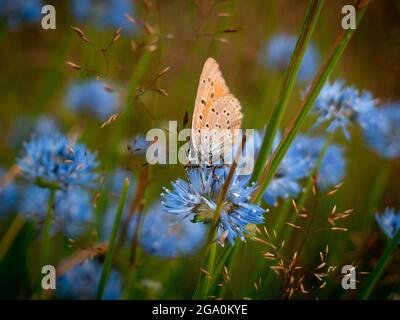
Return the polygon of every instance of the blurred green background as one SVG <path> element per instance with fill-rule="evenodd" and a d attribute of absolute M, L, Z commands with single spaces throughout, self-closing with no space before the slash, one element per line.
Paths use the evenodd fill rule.
<path fill-rule="evenodd" d="M 15 31 L 3 26 L 0 35 L 1 95 L 0 126 L 2 137 L 0 145 L 1 165 L 7 169 L 13 165 L 20 150 L 4 143 L 12 133 L 17 117 L 46 114 L 56 118 L 67 133 L 75 133 L 92 150 L 97 150 L 104 172 L 116 166 L 128 168 L 137 177 L 145 160 L 127 150 L 128 140 L 154 127 L 165 128 L 168 120 L 177 120 L 181 126 L 186 112 L 191 116 L 199 77 L 203 63 L 209 55 L 216 59 L 231 90 L 241 102 L 244 117 L 243 128 L 263 128 L 277 102 L 284 74 L 270 71 L 260 63 L 260 54 L 268 39 L 278 31 L 298 35 L 307 7 L 307 1 L 284 0 L 280 1 L 244 0 L 210 1 L 173 0 L 163 1 L 135 1 L 135 17 L 146 23 L 152 34 L 140 26 L 134 34 L 122 34 L 121 38 L 108 48 L 106 54 L 109 72 L 101 49 L 109 44 L 114 34 L 113 30 L 100 31 L 89 23 L 83 24 L 76 21 L 71 13 L 68 1 L 49 1 L 57 10 L 57 30 L 42 30 L 39 23 L 24 25 Z M 385 239 L 373 220 L 373 213 L 387 206 L 400 206 L 400 164 L 398 160 L 387 163 L 367 148 L 358 129 L 353 127 L 351 141 L 346 141 L 342 135 L 336 135 L 335 140 L 343 144 L 348 165 L 343 187 L 332 197 L 322 199 L 318 208 L 318 216 L 328 215 L 335 204 L 339 210 L 354 209 L 354 214 L 342 224 L 348 232 L 322 232 L 309 236 L 300 262 L 305 269 L 319 265 L 319 252 L 329 245 L 329 265 L 337 266 L 337 275 L 329 279 L 326 287 L 318 292 L 318 298 L 354 298 L 353 290 L 345 291 L 340 286 L 340 268 L 346 264 L 356 265 L 358 271 L 369 271 L 385 248 Z M 330 79 L 342 78 L 361 89 L 367 89 L 383 103 L 399 100 L 400 66 L 400 2 L 395 0 L 372 1 L 362 22 Z M 117 120 L 104 128 L 100 128 L 102 122 L 90 116 L 78 116 L 65 109 L 66 88 L 74 80 L 96 75 L 114 85 L 125 100 L 131 91 L 130 85 L 136 69 L 143 63 L 143 54 L 149 59 L 138 81 L 140 97 L 127 105 Z M 37 255 L 40 245 L 35 225 L 26 223 L 0 263 L 0 298 L 30 298 L 32 294 L 32 280 L 38 271 Z M 201 253 L 192 257 L 165 260 L 144 254 L 139 273 L 140 279 L 151 279 L 162 284 L 163 289 L 159 294 L 141 290 L 136 298 L 191 298 L 197 279 L 201 258 Z M 249 239 L 240 249 L 239 258 L 230 274 L 231 282 L 227 298 L 281 298 L 281 278 L 274 276 L 269 287 L 256 291 L 253 284 L 259 280 L 256 272 L 264 246 Z M 323 58 L 340 31 L 341 7 L 350 1 L 326 1 L 312 39 Z M 183 174 L 183 165 L 152 166 L 151 179 L 146 192 L 148 204 L 158 197 L 162 187 Z M 398 254 L 375 292 L 376 297 L 386 298 L 399 290 Z M 69 248 L 67 239 L 57 235 L 52 244 L 51 260 L 55 265 L 74 252 L 74 248 Z M 308 85 L 298 82 L 283 121 L 283 130 L 300 104 L 301 93 Z M 373 198 L 374 189 L 383 166 L 390 166 L 390 174 L 378 199 Z M 282 200 L 277 208 L 272 207 L 266 217 L 266 228 L 273 225 L 284 205 Z M 87 44 L 71 29 L 70 25 L 79 27 L 95 45 Z M 9 217 L 0 221 L 0 239 L 4 235 L 13 220 Z M 301 236 L 288 227 L 295 235 L 286 245 L 288 252 L 300 241 Z M 66 61 L 74 62 L 86 70 L 75 70 L 67 65 Z M 301 131 L 305 133 L 315 118 L 310 117 Z M 158 73 L 167 67 L 171 67 L 163 76 L 154 81 Z M 95 237 L 87 236 L 87 245 L 96 243 Z M 168 95 L 161 94 L 152 88 L 162 88 Z M 297 298 L 314 298 L 308 294 Z M 358 280 L 363 281 L 366 276 L 359 275 Z M 316 133 L 325 133 L 322 128 Z"/>

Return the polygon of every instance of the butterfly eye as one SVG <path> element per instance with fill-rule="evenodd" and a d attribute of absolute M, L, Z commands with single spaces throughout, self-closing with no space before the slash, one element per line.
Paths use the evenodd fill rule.
<path fill-rule="evenodd" d="M 215 92 L 211 92 L 211 93 L 210 97 L 213 98 L 215 94 L 213 93 Z"/>
<path fill-rule="evenodd" d="M 228 118 L 230 114 L 231 113 L 227 113 Z"/>
<path fill-rule="evenodd" d="M 199 115 L 199 119 L 202 120 L 203 118 L 203 116 L 201 115 Z"/>
<path fill-rule="evenodd" d="M 215 109 L 213 108 L 210 110 L 213 112 L 215 112 Z"/>

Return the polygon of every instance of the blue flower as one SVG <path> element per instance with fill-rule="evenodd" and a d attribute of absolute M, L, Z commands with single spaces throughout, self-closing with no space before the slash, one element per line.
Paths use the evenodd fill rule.
<path fill-rule="evenodd" d="M 52 235 L 60 232 L 70 237 L 74 237 L 88 230 L 88 226 L 92 221 L 93 217 L 92 212 L 91 198 L 87 192 L 75 186 L 67 191 L 59 190 L 56 191 L 52 225 Z M 50 191 L 48 188 L 41 188 L 37 186 L 29 186 L 23 194 L 22 201 L 20 205 L 19 212 L 28 218 L 32 219 L 40 225 L 44 223 L 47 214 Z"/>
<path fill-rule="evenodd" d="M 280 71 L 286 69 L 289 64 L 291 56 L 297 41 L 297 37 L 292 35 L 277 33 L 269 40 L 263 52 L 263 60 L 269 69 Z M 320 59 L 318 50 L 313 43 L 310 43 L 306 50 L 299 70 L 298 77 L 300 81 L 310 81 L 316 73 L 318 65 Z"/>
<path fill-rule="evenodd" d="M 151 141 L 147 141 L 145 137 L 146 136 L 138 135 L 132 139 L 132 141 L 129 145 L 130 151 L 135 155 L 145 155 L 147 151 L 147 148 L 151 145 Z"/>
<path fill-rule="evenodd" d="M 383 214 L 377 214 L 375 215 L 377 222 L 378 223 L 380 227 L 389 238 L 393 238 L 395 235 L 400 229 L 400 212 L 395 212 L 393 208 L 386 208 Z"/>
<path fill-rule="evenodd" d="M 33 23 L 39 21 L 41 17 L 42 3 L 40 0 L 26 0 L 22 1 L 10 0 L 0 0 L 0 9 L 1 7 L 0 16 L 0 21 L 4 21 L 9 27 L 13 29 L 17 29 L 21 24 L 28 23 Z"/>
<path fill-rule="evenodd" d="M 32 133 L 39 135 L 47 135 L 59 130 L 59 126 L 58 121 L 50 116 L 46 115 L 42 115 L 34 117 L 24 116 L 18 117 L 15 121 L 12 129 L 10 135 L 7 140 L 9 145 L 15 147 L 19 147 L 24 141 L 30 137 Z"/>
<path fill-rule="evenodd" d="M 329 132 L 333 132 L 340 128 L 341 128 L 346 138 L 349 139 L 350 135 L 347 129 L 348 125 L 355 122 L 361 124 L 362 114 L 368 112 L 373 109 L 377 102 L 368 91 L 359 92 L 355 87 L 351 86 L 345 87 L 345 82 L 342 80 L 338 80 L 332 83 L 327 81 L 322 89 L 315 102 L 312 111 L 313 114 L 318 115 L 318 119 L 315 125 L 315 128 L 325 122 L 329 123 L 327 130 Z"/>
<path fill-rule="evenodd" d="M 2 186 L 0 183 L 0 217 L 5 215 L 7 214 L 14 213 L 16 210 L 18 199 L 18 189 L 17 185 L 13 182 L 10 182 Z M 3 180 L 5 173 L 4 169 L 0 167 L 0 181 L 3 182 Z"/>
<path fill-rule="evenodd" d="M 80 300 L 93 300 L 95 299 L 100 280 L 103 264 L 96 260 L 91 260 L 77 265 L 60 276 L 57 282 L 56 295 L 58 298 Z M 115 270 L 111 270 L 104 292 L 103 297 L 104 300 L 117 300 L 121 298 L 122 294 L 122 280 L 120 274 Z"/>
<path fill-rule="evenodd" d="M 72 84 L 68 91 L 66 99 L 66 104 L 69 109 L 74 112 L 86 112 L 89 114 L 93 114 L 98 118 L 103 121 L 109 118 L 110 116 L 118 111 L 118 97 L 116 91 L 112 92 L 105 87 L 104 83 L 103 83 L 94 79 L 92 79 Z"/>
<path fill-rule="evenodd" d="M 346 167 L 346 161 L 343 154 L 343 148 L 339 145 L 331 143 L 327 148 L 320 164 L 318 171 L 318 185 L 321 189 L 325 190 L 330 187 L 339 184 L 344 178 Z M 325 137 L 312 137 L 304 135 L 298 135 L 290 148 L 297 150 L 298 156 L 307 162 L 307 168 L 308 172 L 305 176 L 310 176 L 316 166 L 324 147 L 326 139 Z"/>
<path fill-rule="evenodd" d="M 263 198 L 267 204 L 278 206 L 278 198 L 286 199 L 289 197 L 295 197 L 302 191 L 302 187 L 300 183 L 300 179 L 307 177 L 309 174 L 309 160 L 296 148 L 292 145 L 284 157 L 278 169 L 264 193 Z M 255 131 L 254 140 L 254 156 L 257 157 L 262 144 L 263 134 L 261 131 Z M 276 149 L 281 139 L 281 135 L 279 131 L 273 140 L 272 151 Z M 252 156 L 251 152 L 248 154 L 246 149 L 246 155 Z M 246 144 L 245 148 L 249 148 L 250 144 Z"/>
<path fill-rule="evenodd" d="M 183 219 L 178 216 L 166 213 L 159 204 L 152 206 L 144 217 L 140 237 L 140 242 L 146 252 L 153 255 L 166 258 L 174 258 L 178 256 L 186 256 L 194 253 L 204 242 L 207 233 L 207 229 L 205 225 L 200 223 L 193 223 L 187 219 Z"/>
<path fill-rule="evenodd" d="M 87 150 L 85 146 L 81 144 L 74 144 L 66 137 L 57 132 L 52 133 L 54 134 L 33 136 L 29 142 L 25 143 L 23 151 L 18 159 L 17 163 L 23 175 L 40 185 L 45 186 L 65 189 L 70 185 L 79 185 L 85 187 L 91 187 L 98 175 L 93 171 L 97 166 L 96 155 Z"/>
<path fill-rule="evenodd" d="M 137 29 L 127 18 L 126 15 L 133 16 L 135 12 L 135 8 L 130 0 L 104 0 L 100 1 L 96 0 L 72 0 L 72 6 L 73 14 L 79 22 L 86 23 L 86 22 L 93 23 L 96 27 L 106 29 L 115 29 L 122 28 L 123 30 L 131 33 Z"/>
<path fill-rule="evenodd" d="M 372 149 L 385 158 L 392 159 L 400 156 L 400 103 L 395 103 L 376 108 L 363 115 L 362 122 L 363 133 L 368 144 Z"/>
<path fill-rule="evenodd" d="M 160 194 L 163 198 L 162 204 L 165 210 L 184 219 L 189 218 L 196 222 L 202 222 L 207 223 L 211 221 L 216 208 L 219 194 L 229 172 L 230 167 L 214 167 L 201 166 L 197 167 L 188 167 L 186 171 L 187 181 L 180 179 L 172 183 L 172 191 L 164 187 L 165 193 Z M 255 184 L 248 185 L 249 177 L 240 177 L 235 173 L 230 184 L 222 210 L 218 226 L 218 239 L 223 239 L 226 237 L 233 246 L 236 236 L 244 241 L 244 234 L 251 232 L 248 229 L 249 225 L 263 223 L 264 219 L 263 215 L 265 210 L 258 206 L 249 203 L 250 197 L 255 188 Z"/>
<path fill-rule="evenodd" d="M 307 157 L 304 157 L 300 150 L 292 145 L 287 152 L 279 166 L 279 167 L 269 184 L 262 198 L 270 205 L 277 205 L 277 198 L 280 197 L 286 199 L 290 196 L 293 197 L 298 195 L 302 191 L 302 187 L 300 183 L 301 179 L 309 175 L 309 161 Z M 281 138 L 279 131 L 274 139 L 273 150 L 277 147 Z"/>

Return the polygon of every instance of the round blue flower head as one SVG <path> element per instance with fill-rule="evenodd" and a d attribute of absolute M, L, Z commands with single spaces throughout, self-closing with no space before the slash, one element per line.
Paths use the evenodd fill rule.
<path fill-rule="evenodd" d="M 393 238 L 395 235 L 400 229 L 400 212 L 395 212 L 393 208 L 386 208 L 383 214 L 377 214 L 375 215 L 377 223 L 378 223 L 380 227 L 383 231 L 389 238 Z"/>
<path fill-rule="evenodd" d="M 147 148 L 151 145 L 151 141 L 147 141 L 145 137 L 146 136 L 139 135 L 137 136 L 136 136 L 130 141 L 129 146 L 130 149 L 129 149 L 132 153 L 134 155 L 145 155 L 147 151 Z"/>
<path fill-rule="evenodd" d="M 66 100 L 66 104 L 69 109 L 74 112 L 84 112 L 95 115 L 99 119 L 103 121 L 109 118 L 110 116 L 118 111 L 118 97 L 115 91 L 112 92 L 105 87 L 104 83 L 94 79 L 73 83 L 68 90 Z"/>
<path fill-rule="evenodd" d="M 364 115 L 363 118 L 362 125 L 364 136 L 369 146 L 376 152 L 385 158 L 391 159 L 400 157 L 400 103 L 395 103 L 376 108 Z"/>
<path fill-rule="evenodd" d="M 338 80 L 332 83 L 328 80 L 323 87 L 314 104 L 312 111 L 312 113 L 318 116 L 317 120 L 314 127 L 318 126 L 325 122 L 329 123 L 327 130 L 329 132 L 333 132 L 340 128 L 341 128 L 347 140 L 350 139 L 350 135 L 347 129 L 348 125 L 355 122 L 362 125 L 361 120 L 363 119 L 362 114 L 368 112 L 373 109 L 377 102 L 368 91 L 359 92 L 355 87 L 350 86 L 346 87 L 344 80 Z"/>
<path fill-rule="evenodd" d="M 133 16 L 135 12 L 132 1 L 128 0 L 72 0 L 72 10 L 75 17 L 80 23 L 92 23 L 97 27 L 103 29 L 115 29 L 122 28 L 123 31 L 131 33 L 135 31 L 136 27 L 127 19 L 126 15 Z"/>
<path fill-rule="evenodd" d="M 174 258 L 180 256 L 186 256 L 195 253 L 201 246 L 204 242 L 207 233 L 207 229 L 205 225 L 200 223 L 193 223 L 187 219 L 183 219 L 179 216 L 169 214 L 165 212 L 161 206 L 158 204 L 151 207 L 148 212 L 144 217 L 140 237 L 140 242 L 147 253 L 165 258 Z"/>
<path fill-rule="evenodd" d="M 342 182 L 345 174 L 346 166 L 346 161 L 343 152 L 343 148 L 339 145 L 331 143 L 326 150 L 319 167 L 318 172 L 318 185 L 321 189 L 325 190 Z M 312 137 L 305 135 L 298 135 L 295 139 L 290 148 L 297 150 L 298 156 L 304 160 L 307 164 L 307 174 L 304 176 L 310 176 L 315 168 L 323 150 L 326 138 L 324 137 Z"/>
<path fill-rule="evenodd" d="M 273 36 L 268 42 L 263 52 L 263 60 L 269 69 L 278 71 L 282 71 L 288 67 L 292 53 L 295 47 L 297 41 L 297 37 L 292 35 L 279 33 Z M 310 81 L 316 73 L 318 65 L 320 59 L 318 50 L 313 43 L 310 43 L 306 50 L 298 74 L 299 81 Z"/>
<path fill-rule="evenodd" d="M 55 294 L 58 298 L 76 300 L 95 300 L 103 266 L 98 260 L 91 260 L 75 266 L 61 275 L 57 281 L 57 288 Z M 117 300 L 121 298 L 122 294 L 122 280 L 120 274 L 115 270 L 111 270 L 104 292 L 103 297 L 104 300 Z"/>
<path fill-rule="evenodd" d="M 69 237 L 75 237 L 88 230 L 88 226 L 93 220 L 91 198 L 88 193 L 78 187 L 74 187 L 65 191 L 61 190 L 57 190 L 55 196 L 55 201 L 52 225 L 52 234 L 62 233 Z M 19 212 L 29 218 L 34 220 L 38 225 L 42 226 L 46 218 L 48 207 L 48 202 L 51 191 L 47 188 L 41 188 L 37 186 L 29 186 L 25 191 L 19 208 Z"/>
<path fill-rule="evenodd" d="M 42 16 L 41 12 L 43 4 L 42 4 L 41 0 L 25 0 L 21 1 L 11 0 L 0 0 L 0 21 L 4 22 L 12 29 L 17 29 L 21 25 L 25 23 L 33 23 L 39 21 Z"/>
<path fill-rule="evenodd" d="M 278 198 L 286 199 L 289 197 L 295 197 L 302 191 L 302 187 L 300 183 L 301 179 L 306 177 L 309 173 L 308 166 L 309 168 L 309 163 L 308 159 L 303 157 L 302 153 L 297 148 L 292 145 L 288 150 L 283 159 L 277 171 L 268 186 L 263 196 L 263 198 L 267 204 L 274 205 L 278 205 Z M 273 150 L 277 147 L 281 138 L 279 131 L 274 139 Z"/>
<path fill-rule="evenodd" d="M 292 145 L 284 157 L 276 173 L 270 182 L 262 197 L 267 204 L 277 206 L 278 204 L 278 198 L 286 199 L 289 197 L 295 197 L 302 191 L 302 187 L 300 183 L 301 179 L 309 175 L 309 163 L 307 159 Z M 260 131 L 255 131 L 254 136 L 254 157 L 257 157 L 261 147 L 264 133 Z M 282 136 L 278 131 L 273 141 L 272 150 L 274 150 L 278 145 Z M 246 144 L 245 149 L 249 148 L 251 144 Z M 248 153 L 246 149 L 246 155 L 252 156 L 251 152 Z"/>
<path fill-rule="evenodd" d="M 32 133 L 39 135 L 44 135 L 51 134 L 56 131 L 59 131 L 59 125 L 57 120 L 47 115 L 42 115 L 34 117 L 24 116 L 16 118 L 13 127 L 9 136 L 7 140 L 9 145 L 13 147 L 20 147 L 24 141 L 30 137 Z"/>
<path fill-rule="evenodd" d="M 17 185 L 13 182 L 12 182 L 2 185 L 0 183 L 0 217 L 5 215 L 8 214 L 14 213 L 16 211 L 18 199 L 18 190 Z M 5 174 L 5 171 L 1 166 L 0 169 L 0 181 L 4 181 L 3 180 Z"/>
<path fill-rule="evenodd" d="M 39 185 L 47 187 L 67 189 L 70 186 L 78 185 L 84 187 L 92 187 L 96 178 L 97 180 L 97 174 L 93 171 L 97 166 L 96 155 L 87 150 L 85 146 L 81 144 L 75 144 L 68 140 L 68 138 L 57 132 L 50 135 L 39 135 L 33 136 L 29 142 L 24 143 L 23 150 L 17 162 L 22 174 Z"/>
<path fill-rule="evenodd" d="M 172 214 L 180 216 L 182 219 L 189 218 L 194 222 L 201 222 L 208 223 L 212 221 L 213 215 L 217 206 L 218 196 L 229 172 L 230 167 L 215 167 L 200 166 L 186 168 L 187 181 L 180 179 L 172 183 L 172 190 L 164 188 L 165 192 L 161 194 L 163 198 L 162 204 L 165 210 Z M 218 239 L 223 239 L 227 238 L 233 246 L 236 236 L 245 241 L 244 234 L 251 232 L 248 229 L 249 225 L 263 223 L 264 219 L 263 215 L 265 210 L 258 206 L 249 203 L 250 197 L 255 188 L 255 184 L 248 185 L 249 177 L 240 177 L 235 173 L 230 184 L 222 210 L 218 226 Z"/>

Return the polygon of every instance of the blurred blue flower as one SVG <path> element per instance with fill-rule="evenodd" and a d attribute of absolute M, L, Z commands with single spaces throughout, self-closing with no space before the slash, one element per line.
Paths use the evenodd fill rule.
<path fill-rule="evenodd" d="M 293 197 L 298 195 L 302 191 L 302 187 L 300 183 L 301 179 L 309 175 L 309 159 L 304 157 L 300 150 L 292 145 L 288 150 L 279 166 L 279 167 L 264 193 L 263 198 L 269 205 L 277 205 L 277 198 L 287 199 L 289 196 Z M 273 150 L 275 150 L 281 139 L 280 133 L 278 132 L 274 139 Z M 258 149 L 262 146 L 260 145 Z"/>
<path fill-rule="evenodd" d="M 184 219 L 189 218 L 196 222 L 202 222 L 207 223 L 212 221 L 213 215 L 216 208 L 219 194 L 229 172 L 230 167 L 214 167 L 200 166 L 198 167 L 188 167 L 186 171 L 187 181 L 180 179 L 172 183 L 172 191 L 164 187 L 165 192 L 161 194 L 163 199 L 162 204 L 165 210 Z M 247 227 L 252 224 L 258 224 L 263 223 L 264 219 L 263 215 L 265 210 L 258 206 L 249 203 L 250 197 L 255 188 L 255 184 L 248 185 L 249 181 L 249 177 L 240 177 L 235 173 L 230 184 L 222 210 L 218 226 L 218 231 L 217 238 L 224 240 L 226 237 L 233 246 L 236 236 L 244 241 L 244 233 L 250 233 Z"/>
<path fill-rule="evenodd" d="M 23 151 L 17 161 L 17 164 L 21 170 L 22 174 L 39 185 L 66 189 L 70 185 L 76 185 L 92 187 L 97 176 L 94 170 L 97 166 L 96 157 L 95 153 L 91 153 L 83 144 L 74 144 L 66 137 L 55 131 L 53 134 L 41 135 L 34 135 L 29 142 L 25 143 Z"/>
<path fill-rule="evenodd" d="M 79 187 L 73 187 L 66 191 L 60 190 L 56 190 L 52 226 L 52 234 L 62 233 L 69 237 L 74 237 L 88 230 L 89 225 L 93 220 L 91 199 L 90 195 Z M 24 192 L 20 203 L 19 212 L 28 218 L 32 219 L 40 225 L 44 223 L 47 215 L 50 192 L 49 188 L 41 188 L 37 186 L 28 186 Z"/>
<path fill-rule="evenodd" d="M 131 0 L 72 0 L 72 11 L 77 20 L 82 23 L 92 23 L 99 28 L 110 29 L 116 29 L 121 28 L 126 32 L 132 33 L 136 30 L 136 26 L 129 21 L 125 15 L 134 16 L 135 12 L 135 9 Z"/>
<path fill-rule="evenodd" d="M 95 299 L 100 280 L 103 264 L 96 260 L 91 260 L 75 266 L 60 276 L 57 282 L 56 296 L 63 299 L 84 300 L 93 300 Z M 116 270 L 112 270 L 109 275 L 104 291 L 103 298 L 105 300 L 117 300 L 121 298 L 122 294 L 122 280 L 120 275 Z"/>
<path fill-rule="evenodd" d="M 372 149 L 385 158 L 392 159 L 400 156 L 400 103 L 394 103 L 375 108 L 369 112 L 364 114 L 362 118 L 362 127 L 365 138 L 368 144 Z"/>
<path fill-rule="evenodd" d="M 41 13 L 42 7 L 43 5 L 41 0 L 26 0 L 22 1 L 10 0 L 0 0 L 0 21 L 2 21 L 12 29 L 17 29 L 21 25 L 25 23 L 33 23 L 39 21 L 42 16 Z"/>
<path fill-rule="evenodd" d="M 330 143 L 326 150 L 319 167 L 318 172 L 318 185 L 321 189 L 325 190 L 342 182 L 345 174 L 346 166 L 346 161 L 343 152 L 343 148 L 339 145 Z M 299 157 L 303 159 L 307 164 L 307 172 L 306 176 L 311 176 L 324 147 L 326 139 L 325 137 L 312 137 L 305 135 L 298 135 L 295 139 L 290 148 L 297 150 Z"/>
<path fill-rule="evenodd" d="M 264 193 L 263 198 L 267 204 L 277 206 L 278 204 L 278 198 L 286 199 L 289 197 L 295 197 L 302 191 L 302 187 L 300 183 L 301 179 L 309 175 L 309 162 L 298 149 L 293 147 L 293 144 L 287 152 L 282 161 L 278 169 Z M 260 131 L 255 131 L 254 140 L 254 156 L 257 157 L 262 144 L 264 133 Z M 281 135 L 278 130 L 273 142 L 271 154 L 277 147 L 281 139 Z M 247 143 L 245 148 L 250 147 Z"/>
<path fill-rule="evenodd" d="M 158 204 L 152 206 L 144 217 L 140 237 L 140 242 L 146 252 L 150 254 L 166 258 L 173 258 L 179 256 L 185 256 L 194 253 L 204 242 L 207 233 L 207 229 L 205 225 L 200 223 L 193 223 L 187 219 L 183 219 L 179 216 L 169 214 L 165 212 L 161 206 Z"/>
<path fill-rule="evenodd" d="M 32 133 L 39 135 L 47 135 L 59 130 L 59 125 L 57 120 L 52 117 L 48 115 L 32 116 L 21 116 L 16 119 L 10 134 L 7 140 L 9 145 L 13 147 L 19 147 L 25 140 L 29 139 Z"/>
<path fill-rule="evenodd" d="M 146 136 L 139 135 L 135 137 L 134 137 L 129 145 L 130 151 L 135 155 L 145 155 L 148 147 L 151 145 L 151 141 L 147 141 L 145 137 Z"/>
<path fill-rule="evenodd" d="M 323 87 L 314 104 L 312 111 L 312 113 L 319 117 L 314 126 L 315 128 L 325 122 L 329 123 L 327 130 L 329 132 L 334 132 L 340 127 L 345 135 L 346 139 L 350 139 L 350 135 L 347 129 L 348 125 L 354 122 L 363 125 L 359 122 L 364 118 L 361 115 L 373 109 L 377 102 L 368 91 L 359 92 L 359 90 L 352 86 L 345 87 L 345 82 L 342 80 L 338 80 L 332 83 L 328 80 Z"/>
<path fill-rule="evenodd" d="M 18 194 L 19 194 L 17 185 L 13 182 L 8 183 L 3 186 L 0 182 L 0 217 L 6 215 L 6 214 L 15 213 L 17 206 L 18 198 Z M 3 179 L 6 172 L 5 171 L 1 166 L 0 169 L 0 181 L 3 182 Z"/>
<path fill-rule="evenodd" d="M 66 98 L 66 104 L 69 109 L 74 112 L 86 112 L 89 114 L 93 114 L 98 118 L 103 121 L 109 118 L 110 116 L 118 111 L 118 96 L 116 92 L 112 92 L 106 88 L 104 83 L 94 79 L 90 79 L 80 82 L 76 82 L 69 87 Z"/>
<path fill-rule="evenodd" d="M 273 35 L 266 45 L 263 52 L 263 61 L 269 69 L 273 70 L 282 71 L 288 67 L 291 56 L 297 41 L 297 37 L 289 34 L 278 33 Z M 318 50 L 313 43 L 310 43 L 305 52 L 298 74 L 298 79 L 303 82 L 311 80 L 316 73 L 320 57 Z"/>
<path fill-rule="evenodd" d="M 377 222 L 378 223 L 380 227 L 389 238 L 393 238 L 398 231 L 400 230 L 400 212 L 395 212 L 393 208 L 386 208 L 383 214 L 377 214 L 375 215 Z"/>

